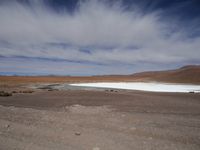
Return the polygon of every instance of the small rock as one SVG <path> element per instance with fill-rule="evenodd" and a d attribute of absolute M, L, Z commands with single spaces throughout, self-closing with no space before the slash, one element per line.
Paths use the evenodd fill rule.
<path fill-rule="evenodd" d="M 11 125 L 7 124 L 6 123 L 5 128 L 9 128 L 10 126 Z"/>
<path fill-rule="evenodd" d="M 120 115 L 123 117 L 125 117 L 125 114 Z"/>
<path fill-rule="evenodd" d="M 129 129 L 133 130 L 136 130 L 136 127 L 132 127 Z"/>
<path fill-rule="evenodd" d="M 100 150 L 100 148 L 99 147 L 95 147 L 91 150 Z"/>
<path fill-rule="evenodd" d="M 75 132 L 76 137 L 77 136 L 80 136 L 82 134 L 79 132 Z"/>
<path fill-rule="evenodd" d="M 154 138 L 150 137 L 147 139 L 151 140 Z"/>

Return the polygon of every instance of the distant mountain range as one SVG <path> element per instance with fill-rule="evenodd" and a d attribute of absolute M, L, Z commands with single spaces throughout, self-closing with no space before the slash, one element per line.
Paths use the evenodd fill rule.
<path fill-rule="evenodd" d="M 137 73 L 129 75 L 114 75 L 94 76 L 43 76 L 0 76 L 0 84 L 7 83 L 70 83 L 91 82 L 156 82 L 177 83 L 181 83 L 196 84 L 200 84 L 200 65 L 190 65 L 179 68 L 179 69 L 163 71 L 152 71 Z"/>
<path fill-rule="evenodd" d="M 175 70 L 159 71 L 150 71 L 146 72 L 136 73 L 132 75 L 130 75 L 134 80 L 147 81 L 155 81 L 164 82 L 181 83 L 191 83 L 200 84 L 200 65 L 188 65 Z"/>

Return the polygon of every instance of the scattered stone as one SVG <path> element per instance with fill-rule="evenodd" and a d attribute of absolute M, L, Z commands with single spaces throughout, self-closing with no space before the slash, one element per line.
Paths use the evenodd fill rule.
<path fill-rule="evenodd" d="M 6 128 L 8 129 L 10 126 L 9 124 L 6 124 L 5 127 Z"/>
<path fill-rule="evenodd" d="M 31 90 L 21 90 L 17 93 L 33 93 L 35 91 Z"/>
<path fill-rule="evenodd" d="M 100 148 L 99 147 L 95 147 L 91 150 L 100 150 Z"/>
<path fill-rule="evenodd" d="M 57 89 L 49 89 L 46 91 L 60 91 Z"/>
<path fill-rule="evenodd" d="M 150 137 L 147 139 L 151 140 L 154 138 Z"/>
<path fill-rule="evenodd" d="M 121 117 L 125 117 L 125 114 L 122 114 Z"/>
<path fill-rule="evenodd" d="M 12 93 L 4 92 L 5 91 L 0 91 L 0 96 L 5 97 L 12 96 Z"/>
<path fill-rule="evenodd" d="M 55 91 L 52 89 L 48 89 L 48 91 Z"/>
<path fill-rule="evenodd" d="M 80 136 L 82 134 L 79 132 L 75 132 L 76 137 L 77 136 Z"/>
<path fill-rule="evenodd" d="M 33 93 L 35 91 L 29 90 L 24 90 L 23 93 Z"/>
<path fill-rule="evenodd" d="M 132 127 L 129 129 L 133 130 L 136 130 L 136 127 Z"/>

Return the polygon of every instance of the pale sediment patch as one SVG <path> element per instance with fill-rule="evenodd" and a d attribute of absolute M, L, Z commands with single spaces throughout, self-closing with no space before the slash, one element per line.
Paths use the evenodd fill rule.
<path fill-rule="evenodd" d="M 76 104 L 78 105 L 66 106 L 65 109 L 71 113 L 78 114 L 102 114 L 107 113 L 112 111 L 114 109 L 112 109 L 107 106 L 86 106 L 80 105 Z"/>

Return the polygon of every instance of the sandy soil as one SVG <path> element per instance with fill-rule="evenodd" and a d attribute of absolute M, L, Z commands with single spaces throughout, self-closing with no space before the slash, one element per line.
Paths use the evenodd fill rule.
<path fill-rule="evenodd" d="M 37 90 L 33 93 L 17 93 L 10 97 L 0 97 L 0 149 L 5 150 L 60 150 L 64 149 L 73 150 L 150 150 L 200 150 L 200 94 L 185 93 L 157 93 L 133 91 L 125 91 L 121 90 L 113 91 L 98 91 L 76 90 L 58 91 Z M 22 88 L 4 86 L 0 89 L 9 90 L 22 90 Z"/>

